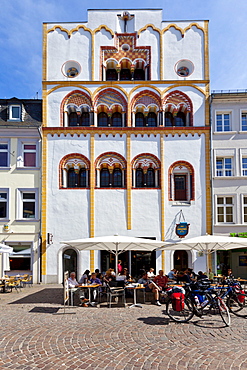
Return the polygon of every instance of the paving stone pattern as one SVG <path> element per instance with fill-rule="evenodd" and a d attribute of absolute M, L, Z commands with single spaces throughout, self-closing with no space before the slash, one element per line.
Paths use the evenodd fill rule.
<path fill-rule="evenodd" d="M 51 370 L 62 369 L 92 369 L 123 370 L 141 369 L 145 370 L 206 369 L 224 369 L 228 370 L 247 369 L 247 333 L 246 329 L 247 319 L 232 316 L 232 324 L 230 328 L 225 327 L 221 319 L 218 315 L 201 319 L 193 318 L 191 322 L 184 324 L 178 324 L 170 321 L 164 311 L 164 304 L 160 307 L 149 304 L 145 305 L 141 308 L 118 307 L 114 306 L 110 309 L 106 307 L 95 308 L 77 307 L 71 307 L 64 309 L 62 304 L 63 290 L 61 285 L 39 285 L 25 288 L 19 293 L 15 292 L 0 294 L 0 369 L 23 369 L 27 370 L 36 369 Z"/>

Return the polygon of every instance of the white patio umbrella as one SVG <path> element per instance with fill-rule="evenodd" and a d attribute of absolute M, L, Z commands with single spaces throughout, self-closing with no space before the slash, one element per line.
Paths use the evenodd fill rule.
<path fill-rule="evenodd" d="M 65 244 L 69 246 L 74 247 L 80 250 L 105 250 L 110 252 L 115 255 L 115 264 L 116 272 L 117 274 L 118 257 L 122 252 L 134 250 L 137 251 L 152 251 L 166 244 L 165 242 L 143 238 L 139 238 L 124 236 L 114 235 L 112 236 L 102 236 L 91 238 L 80 239 L 60 242 L 61 244 Z"/>
<path fill-rule="evenodd" d="M 9 246 L 2 243 L 0 243 L 0 253 L 13 253 L 13 248 Z"/>
<path fill-rule="evenodd" d="M 10 270 L 9 257 L 8 255 L 5 255 L 2 257 L 6 256 L 6 257 L 2 259 L 1 270 L 1 275 L 3 275 L 4 270 L 3 270 L 5 265 L 5 271 Z M 0 253 L 5 253 L 3 254 L 9 253 L 13 253 L 13 248 L 9 246 L 2 243 L 0 243 Z"/>
<path fill-rule="evenodd" d="M 218 250 L 228 250 L 240 248 L 247 248 L 247 238 L 234 237 L 215 235 L 211 235 L 207 234 L 205 235 L 199 236 L 192 238 L 187 238 L 189 239 L 184 238 L 173 242 L 166 242 L 166 245 L 158 249 L 161 250 L 165 249 L 174 250 L 194 250 L 203 252 L 206 256 L 206 269 L 208 274 L 208 258 L 209 254 L 214 252 Z"/>

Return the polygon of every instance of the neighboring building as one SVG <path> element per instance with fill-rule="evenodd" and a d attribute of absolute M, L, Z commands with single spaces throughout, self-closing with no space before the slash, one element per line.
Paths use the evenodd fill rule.
<path fill-rule="evenodd" d="M 42 192 L 42 281 L 46 283 L 62 282 L 64 269 L 75 270 L 79 276 L 86 268 L 105 270 L 113 262 L 110 253 L 94 251 L 82 252 L 64 247 L 60 242 L 80 238 L 115 234 L 171 240 L 179 239 L 175 234 L 175 226 L 184 219 L 190 224 L 189 237 L 211 233 L 210 154 L 208 35 L 208 21 L 182 21 L 170 22 L 162 21 L 162 9 L 133 10 L 88 10 L 88 22 L 78 23 L 45 23 L 43 27 L 43 131 Z M 132 269 L 132 274 L 137 274 L 140 268 L 162 268 L 167 272 L 173 267 L 194 267 L 195 271 L 205 268 L 205 258 L 196 252 L 178 251 L 148 253 L 129 252 L 122 255 L 123 263 Z"/>
<path fill-rule="evenodd" d="M 13 99 L 0 99 L 0 229 L 1 241 L 13 247 L 16 254 L 11 255 L 9 259 L 5 258 L 5 254 L 1 256 L 1 274 L 8 272 L 8 274 L 27 273 L 31 274 L 35 283 L 39 282 L 40 278 L 39 261 L 40 247 L 40 196 L 41 174 L 40 170 L 41 162 L 41 140 L 40 131 L 42 115 L 42 101 L 40 100 L 11 98 Z"/>
<path fill-rule="evenodd" d="M 213 234 L 228 235 L 235 233 L 239 234 L 247 232 L 247 147 L 247 91 L 228 92 L 222 92 L 212 93 L 211 99 L 212 139 L 212 184 L 213 192 L 212 199 L 214 212 L 213 221 Z M 221 252 L 217 252 L 218 258 L 217 264 L 218 270 L 222 270 L 223 265 L 231 267 L 235 276 L 247 277 L 247 249 L 242 249 L 237 251 Z"/>

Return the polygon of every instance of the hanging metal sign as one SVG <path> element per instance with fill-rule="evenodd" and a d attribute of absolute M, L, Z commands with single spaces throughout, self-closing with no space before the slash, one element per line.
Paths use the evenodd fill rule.
<path fill-rule="evenodd" d="M 179 224 L 176 224 L 176 226 L 175 231 L 178 237 L 181 238 L 185 237 L 188 233 L 189 232 L 189 228 L 190 224 L 188 224 L 185 220 L 185 218 L 181 209 L 179 216 Z M 183 222 L 180 221 L 182 216 L 183 220 Z"/>
<path fill-rule="evenodd" d="M 191 225 L 186 222 L 181 222 L 178 224 L 176 224 L 176 228 L 175 231 L 179 238 L 183 238 L 184 237 L 188 234 L 189 230 L 189 226 Z"/>

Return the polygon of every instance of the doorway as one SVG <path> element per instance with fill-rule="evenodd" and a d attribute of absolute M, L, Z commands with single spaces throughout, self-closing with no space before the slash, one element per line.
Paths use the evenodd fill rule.
<path fill-rule="evenodd" d="M 174 268 L 178 270 L 179 271 L 183 270 L 188 268 L 188 255 L 187 251 L 183 250 L 176 250 L 174 253 L 174 260 L 173 262 Z"/>
<path fill-rule="evenodd" d="M 75 250 L 71 249 L 66 249 L 63 253 L 63 257 L 62 255 L 63 261 L 63 277 L 65 271 L 69 271 L 69 275 L 72 271 L 76 273 L 76 278 L 78 278 L 77 273 L 77 254 Z"/>

